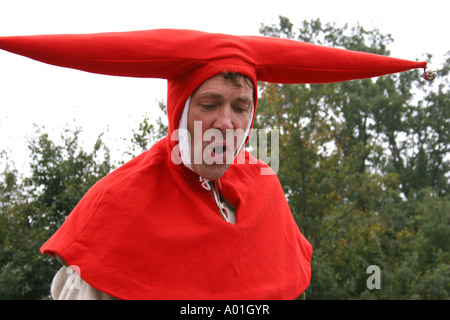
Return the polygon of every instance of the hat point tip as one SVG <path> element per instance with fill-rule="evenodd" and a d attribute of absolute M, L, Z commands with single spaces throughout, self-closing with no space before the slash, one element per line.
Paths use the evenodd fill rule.
<path fill-rule="evenodd" d="M 426 68 L 423 73 L 422 76 L 424 79 L 431 82 L 432 81 L 437 77 L 437 72 L 435 70 L 431 70 Z"/>

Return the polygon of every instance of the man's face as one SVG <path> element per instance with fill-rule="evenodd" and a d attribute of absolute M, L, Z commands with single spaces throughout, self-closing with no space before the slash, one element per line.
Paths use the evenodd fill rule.
<path fill-rule="evenodd" d="M 197 88 L 191 97 L 188 115 L 188 130 L 191 136 L 191 162 L 193 170 L 201 176 L 209 180 L 215 180 L 221 177 L 233 162 L 234 157 L 244 138 L 244 133 L 248 126 L 251 119 L 253 103 L 253 88 L 242 78 L 238 79 L 242 87 L 237 86 L 231 79 L 225 79 L 223 75 L 217 75 L 207 80 Z"/>

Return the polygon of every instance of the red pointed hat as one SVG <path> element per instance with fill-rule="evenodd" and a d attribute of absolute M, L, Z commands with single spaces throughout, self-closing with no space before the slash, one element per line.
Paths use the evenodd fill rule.
<path fill-rule="evenodd" d="M 251 79 L 255 85 L 257 81 L 281 83 L 318 83 L 335 82 L 374 77 L 419 68 L 426 68 L 427 62 L 410 61 L 384 56 L 321 46 L 292 40 L 257 36 L 236 36 L 189 30 L 165 29 L 156 30 L 108 33 L 47 35 L 0 37 L 0 48 L 18 54 L 46 63 L 107 75 L 167 79 L 169 83 L 168 97 L 169 133 L 173 131 L 178 122 L 185 103 L 190 94 L 205 80 L 224 71 L 242 73 Z"/>

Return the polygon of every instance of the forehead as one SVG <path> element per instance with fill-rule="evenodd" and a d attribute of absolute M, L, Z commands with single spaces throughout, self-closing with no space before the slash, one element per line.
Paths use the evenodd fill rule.
<path fill-rule="evenodd" d="M 242 85 L 241 87 L 237 86 L 231 79 L 226 79 L 223 75 L 219 74 L 210 78 L 205 81 L 193 92 L 192 97 L 214 97 L 218 98 L 227 95 L 235 95 L 252 99 L 253 93 L 253 88 L 242 78 L 240 81 Z"/>

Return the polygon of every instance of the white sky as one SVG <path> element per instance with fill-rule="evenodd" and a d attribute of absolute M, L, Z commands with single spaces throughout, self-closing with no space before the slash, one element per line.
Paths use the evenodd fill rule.
<path fill-rule="evenodd" d="M 358 22 L 367 29 L 379 28 L 383 34 L 393 34 L 394 44 L 390 47 L 392 56 L 411 60 L 424 59 L 424 53 L 433 53 L 432 65 L 439 65 L 445 52 L 450 50 L 448 33 L 450 29 L 447 0 L 430 0 L 426 1 L 408 0 L 315 0 L 311 1 L 275 0 L 174 1 L 170 0 L 149 1 L 135 0 L 120 1 L 114 0 L 0 0 L 0 36 L 35 34 L 83 33 L 140 30 L 159 28 L 182 28 L 234 34 L 258 35 L 261 22 L 267 25 L 278 24 L 278 15 L 288 16 L 296 29 L 303 20 L 320 18 L 322 22 L 336 22 L 340 25 L 347 23 L 351 26 Z M 33 123 L 44 126 L 47 132 L 57 137 L 67 125 L 73 128 L 73 118 L 83 130 L 82 138 L 89 152 L 99 133 L 108 130 L 106 142 L 111 149 L 114 160 L 120 160 L 122 152 L 128 148 L 121 139 L 129 139 L 145 113 L 154 118 L 160 115 L 157 101 L 165 100 L 166 84 L 164 80 L 123 78 L 97 75 L 51 66 L 0 50 L 0 150 L 7 150 L 18 167 L 28 159 L 27 139 L 33 132 Z"/>

